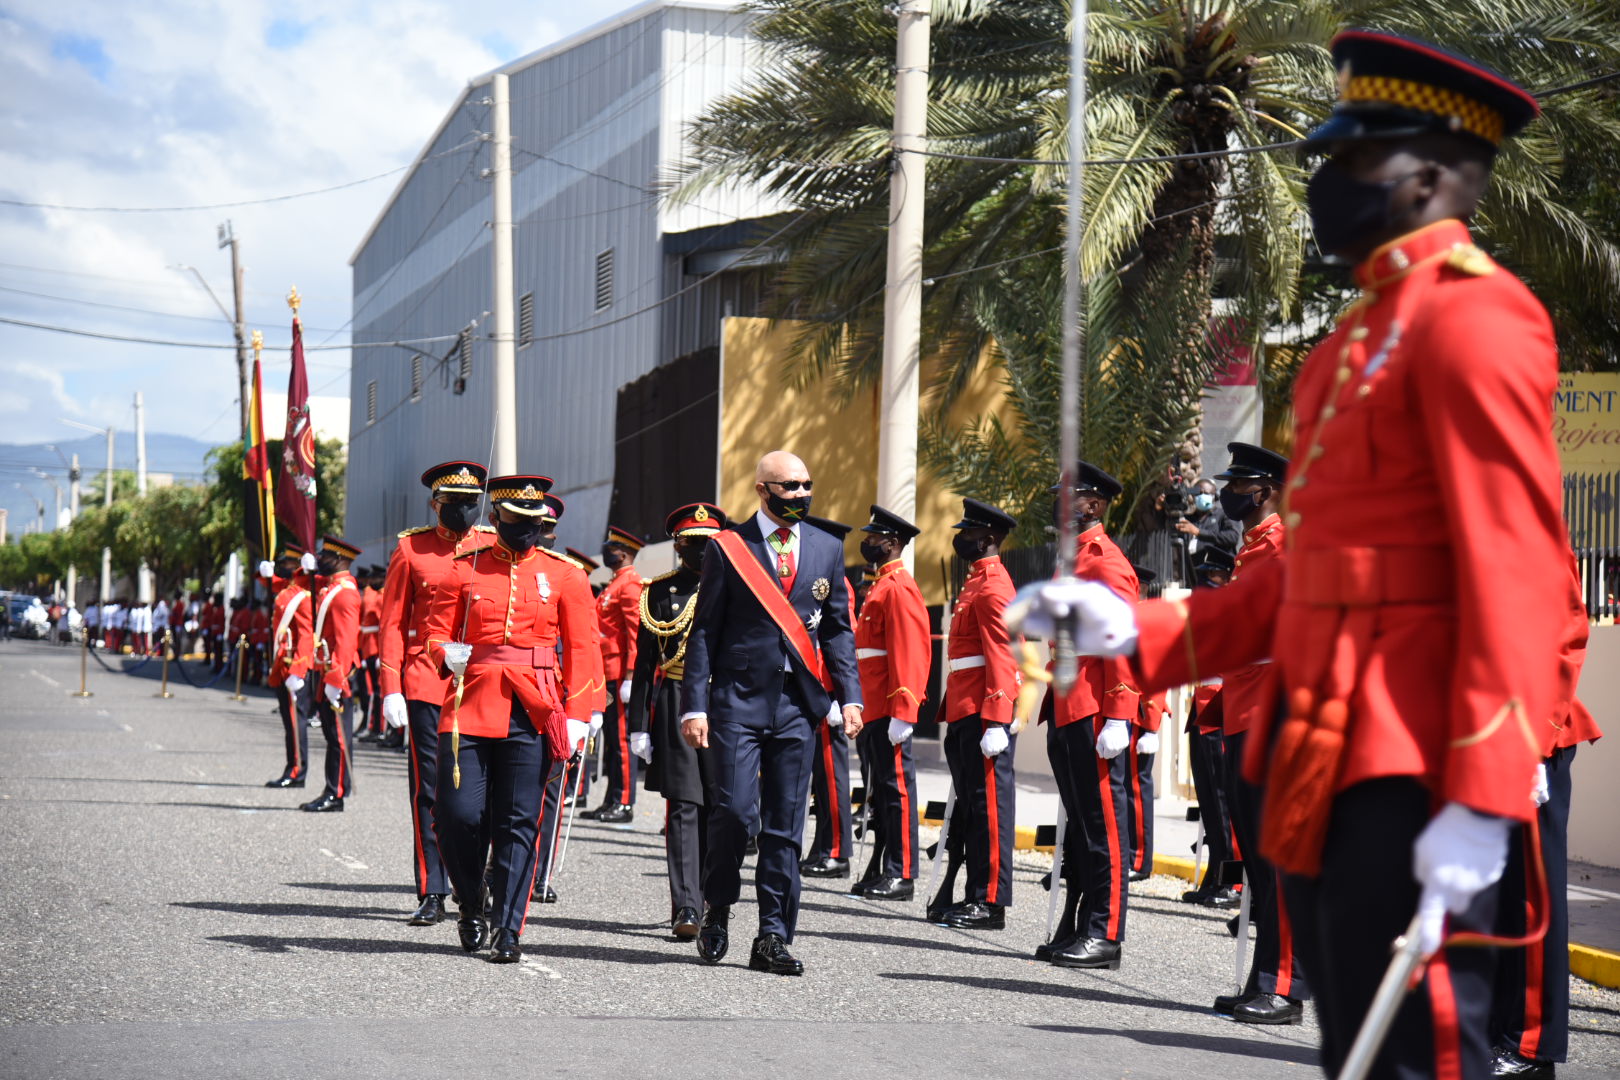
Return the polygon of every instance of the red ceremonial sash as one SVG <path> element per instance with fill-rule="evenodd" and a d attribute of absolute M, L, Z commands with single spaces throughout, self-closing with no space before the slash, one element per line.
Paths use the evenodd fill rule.
<path fill-rule="evenodd" d="M 722 552 L 785 637 L 796 654 L 796 658 L 806 671 L 819 678 L 820 666 L 819 655 L 806 628 L 779 585 L 766 571 L 736 531 L 723 531 L 712 537 Z"/>

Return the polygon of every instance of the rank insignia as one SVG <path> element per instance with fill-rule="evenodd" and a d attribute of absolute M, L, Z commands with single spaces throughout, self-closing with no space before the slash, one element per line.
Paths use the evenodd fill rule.
<path fill-rule="evenodd" d="M 829 579 L 825 578 L 817 578 L 812 586 L 812 596 L 818 601 L 825 601 L 830 594 L 831 588 Z"/>

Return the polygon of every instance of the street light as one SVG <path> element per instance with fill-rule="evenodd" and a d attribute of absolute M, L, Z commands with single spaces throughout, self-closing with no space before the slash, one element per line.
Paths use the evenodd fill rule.
<path fill-rule="evenodd" d="M 81 472 L 77 453 L 73 455 L 71 461 L 56 444 L 46 444 L 47 449 L 55 453 L 68 469 L 69 483 L 69 502 L 67 520 L 69 526 L 78 519 L 80 509 L 80 488 Z M 67 585 L 69 601 L 76 602 L 78 582 L 76 565 L 70 564 L 68 571 L 68 581 Z M 61 524 L 59 512 L 59 529 Z"/>
<path fill-rule="evenodd" d="M 35 532 L 43 532 L 43 524 L 45 509 L 43 501 L 29 488 L 20 482 L 14 482 L 14 486 L 25 494 L 35 502 L 37 510 L 37 519 L 29 524 L 24 530 L 25 534 L 31 530 Z"/>
<path fill-rule="evenodd" d="M 66 418 L 59 418 L 60 422 L 75 427 L 105 435 L 107 443 L 107 453 L 106 468 L 104 475 L 104 507 L 111 507 L 114 479 L 114 447 L 115 427 L 109 426 L 105 429 Z M 101 578 L 98 602 L 105 604 L 111 588 L 111 558 L 110 547 L 104 547 L 102 553 Z"/>
<path fill-rule="evenodd" d="M 172 264 L 168 268 L 172 270 L 190 272 L 213 301 L 227 322 L 234 326 L 235 322 L 225 307 L 201 273 L 196 267 L 188 264 Z"/>

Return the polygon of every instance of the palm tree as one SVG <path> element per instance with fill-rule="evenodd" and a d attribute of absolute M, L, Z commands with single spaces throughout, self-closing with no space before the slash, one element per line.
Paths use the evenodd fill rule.
<path fill-rule="evenodd" d="M 1217 357 L 1206 341 L 1215 296 L 1224 296 L 1244 344 L 1258 345 L 1267 327 L 1296 321 L 1311 287 L 1333 285 L 1332 278 L 1311 272 L 1303 211 L 1304 163 L 1292 152 L 1247 152 L 1297 137 L 1328 110 L 1335 82 L 1326 44 L 1340 25 L 1371 26 L 1429 39 L 1480 59 L 1533 88 L 1573 83 L 1620 65 L 1620 8 L 1605 0 L 1097 0 L 1089 10 L 1087 134 L 1093 158 L 1105 161 L 1235 150 L 1227 156 L 1088 167 L 1082 262 L 1088 281 L 1117 275 L 1117 317 L 1150 322 L 1161 350 L 1141 358 L 1138 376 L 1155 394 L 1182 394 L 1184 399 L 1153 414 L 1182 428 L 1167 437 L 1101 394 L 1087 396 L 1085 454 L 1129 463 L 1137 482 L 1177 455 L 1196 460 L 1197 395 Z M 941 360 L 934 404 L 944 407 L 988 351 L 1007 364 L 1016 399 L 1036 366 L 1057 364 L 1051 317 L 1061 279 L 1069 5 L 1059 0 L 934 0 L 929 121 L 930 151 L 950 155 L 929 162 L 924 347 Z M 788 236 L 770 313 L 802 321 L 791 359 L 801 380 L 830 376 L 847 392 L 875 380 L 880 363 L 893 92 L 894 22 L 881 0 L 748 0 L 771 58 L 749 87 L 711 107 L 692 127 L 693 160 L 677 180 L 676 198 L 719 182 L 747 180 L 804 212 Z M 1486 242 L 1544 291 L 1578 298 L 1620 290 L 1620 254 L 1612 237 L 1559 195 L 1566 161 L 1611 160 L 1620 141 L 1620 116 L 1603 94 L 1582 92 L 1549 99 L 1546 120 L 1502 152 L 1481 231 Z M 1269 388 L 1284 395 L 1291 350 L 1276 357 L 1284 370 L 1263 372 Z M 1020 437 L 1039 442 L 1052 433 L 1028 413 Z M 1099 384 L 1103 354 L 1092 351 L 1088 385 Z M 935 423 L 932 437 L 958 438 Z M 959 483 L 975 473 L 946 470 Z"/>

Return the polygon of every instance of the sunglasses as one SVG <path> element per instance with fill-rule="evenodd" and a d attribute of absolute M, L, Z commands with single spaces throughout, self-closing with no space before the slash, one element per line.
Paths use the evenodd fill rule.
<path fill-rule="evenodd" d="M 803 481 L 763 481 L 766 485 L 780 488 L 784 493 L 795 490 L 812 491 L 813 481 L 807 480 Z"/>

